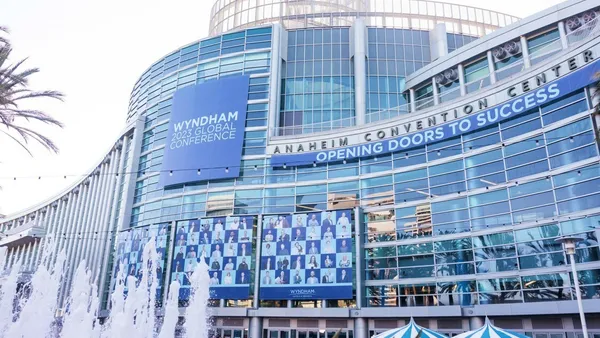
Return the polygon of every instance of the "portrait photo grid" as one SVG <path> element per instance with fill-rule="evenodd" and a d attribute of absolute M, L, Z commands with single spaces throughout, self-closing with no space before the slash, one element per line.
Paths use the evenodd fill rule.
<path fill-rule="evenodd" d="M 334 211 L 268 216 L 263 216 L 260 267 L 260 284 L 262 294 L 268 294 L 264 289 L 282 287 L 301 286 L 352 284 L 352 242 L 351 237 L 352 229 L 351 210 L 338 210 Z"/>
<path fill-rule="evenodd" d="M 181 286 L 180 293 L 180 301 L 189 299 L 190 278 L 191 274 L 203 256 L 209 268 L 211 295 L 212 299 L 247 299 L 249 295 L 249 288 L 251 276 L 252 235 L 253 231 L 254 217 L 250 216 L 246 217 L 242 216 L 238 217 L 228 216 L 178 222 L 175 230 L 173 259 L 171 269 L 171 281 L 178 280 Z M 230 288 L 232 287 L 247 289 L 240 292 L 236 292 L 234 297 L 228 298 L 226 292 L 216 292 L 220 288 Z"/>
<path fill-rule="evenodd" d="M 157 224 L 130 229 L 119 233 L 117 244 L 117 253 L 115 267 L 115 276 L 117 276 L 121 265 L 125 271 L 125 278 L 128 276 L 135 276 L 139 282 L 141 280 L 144 268 L 143 263 L 143 249 L 150 239 L 154 237 L 158 259 L 158 264 L 156 268 L 157 281 L 158 285 L 157 290 L 157 300 L 162 294 L 162 289 L 164 285 L 165 266 L 167 257 L 166 254 L 166 248 L 171 225 L 167 223 L 165 224 Z M 125 290 L 127 293 L 127 286 L 125 283 Z"/>

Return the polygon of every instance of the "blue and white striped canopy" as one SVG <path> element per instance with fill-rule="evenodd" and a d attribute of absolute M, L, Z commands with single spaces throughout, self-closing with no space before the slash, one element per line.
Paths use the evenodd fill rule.
<path fill-rule="evenodd" d="M 528 338 L 528 336 L 518 333 L 505 330 L 492 325 L 487 317 L 486 320 L 485 325 L 478 329 L 460 334 L 452 338 Z"/>
<path fill-rule="evenodd" d="M 446 336 L 431 330 L 422 327 L 416 324 L 411 317 L 410 323 L 405 326 L 396 329 L 392 329 L 376 335 L 372 338 L 416 338 L 420 331 L 421 333 L 420 338 L 449 338 Z"/>

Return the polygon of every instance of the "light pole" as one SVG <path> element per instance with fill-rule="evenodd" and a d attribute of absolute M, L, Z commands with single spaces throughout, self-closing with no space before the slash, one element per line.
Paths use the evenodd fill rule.
<path fill-rule="evenodd" d="M 571 267 L 573 276 L 574 284 L 576 292 L 577 302 L 583 334 L 583 338 L 588 338 L 588 333 L 586 321 L 585 316 L 583 309 L 582 299 L 578 277 L 576 268 L 575 263 L 576 243 L 583 240 L 582 238 L 571 236 L 567 236 L 556 239 L 556 241 L 563 244 L 563 247 L 569 257 Z"/>

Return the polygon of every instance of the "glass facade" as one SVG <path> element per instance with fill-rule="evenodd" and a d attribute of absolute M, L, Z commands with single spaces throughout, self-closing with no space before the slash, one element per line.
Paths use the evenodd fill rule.
<path fill-rule="evenodd" d="M 453 74 L 441 84 L 429 77 L 412 86 L 416 72 L 429 72 L 432 60 L 431 18 L 405 22 L 401 14 L 379 24 L 375 14 L 365 17 L 366 28 L 341 19 L 353 11 L 341 11 L 339 16 L 314 16 L 301 12 L 273 26 L 249 27 L 255 18 L 271 19 L 283 13 L 282 1 L 235 2 L 218 0 L 213 11 L 214 33 L 237 26 L 240 30 L 217 35 L 183 47 L 159 60 L 140 77 L 131 94 L 128 121 L 143 119 L 143 124 L 123 136 L 123 142 L 98 174 L 92 173 L 93 183 L 111 192 L 92 192 L 102 197 L 104 214 L 98 216 L 113 233 L 170 225 L 174 230 L 198 220 L 247 218 L 252 221 L 238 233 L 252 249 L 241 256 L 248 257 L 248 298 L 210 300 L 210 306 L 222 308 L 213 333 L 220 337 L 249 337 L 250 317 L 261 319 L 263 338 L 330 338 L 341 327 L 341 337 L 366 338 L 356 333 L 352 324 L 363 318 L 370 333 L 380 332 L 401 322 L 393 318 L 419 313 L 402 309 L 422 306 L 441 333 L 461 333 L 464 325 L 453 326 L 450 311 L 461 314 L 464 308 L 493 313 L 508 304 L 532 324 L 543 313 L 542 302 L 574 301 L 573 280 L 579 278 L 584 299 L 600 299 L 600 252 L 598 241 L 600 222 L 600 160 L 593 92 L 586 87 L 472 132 L 390 154 L 313 165 L 272 167 L 273 146 L 313 142 L 349 136 L 351 145 L 364 143 L 365 130 L 396 124 L 404 129 L 404 116 L 447 111 L 448 102 L 500 85 L 503 92 L 519 72 L 560 55 L 564 48 L 558 26 L 545 23 L 517 43 L 526 47 L 498 57 L 486 52 L 466 59 L 446 70 Z M 171 114 L 173 93 L 180 88 L 239 74 L 250 75 L 239 177 L 199 181 L 159 188 L 166 142 Z M 313 214 L 325 215 L 331 211 L 348 214 L 348 237 L 342 238 L 351 262 L 344 261 L 344 268 L 352 267 L 352 298 L 330 300 L 269 300 L 260 298 L 260 274 L 254 269 L 268 263 L 255 261 L 270 242 L 285 241 L 263 231 L 285 228 L 269 227 L 269 219 L 298 219 L 298 215 Z M 458 61 L 462 47 L 497 26 L 503 26 L 511 21 L 483 10 L 423 1 L 397 2 L 406 5 L 399 13 L 415 8 L 420 15 L 446 18 L 448 52 Z M 46 222 L 67 230 L 70 209 L 79 210 L 62 199 L 47 207 Z M 563 249 L 555 240 L 564 235 L 575 235 L 583 239 L 577 246 L 578 276 L 573 276 Z M 98 249 L 94 257 L 110 256 L 102 265 L 107 273 L 102 280 L 102 309 L 108 306 L 114 258 Z M 329 1 L 350 10 L 357 4 L 386 11 L 397 6 L 395 1 Z M 181 264 L 163 272 L 165 280 L 173 280 L 172 272 L 183 273 Z M 317 320 L 294 310 L 298 308 L 320 311 Z M 18 223 L 17 219 L 0 223 L 0 230 L 10 230 Z M 176 237 L 170 235 L 164 252 L 173 252 Z M 525 305 L 541 311 L 534 316 L 522 313 Z M 362 37 L 365 49 L 361 58 L 356 44 Z M 23 249 L 12 253 L 11 263 L 23 256 Z M 569 320 L 573 309 L 555 314 Z M 205 245 L 190 236 L 190 246 Z M 308 264 L 336 264 L 328 259 Z M 86 206 L 98 203 L 95 199 L 86 198 Z M 117 247 L 113 237 L 105 247 Z M 343 308 L 357 313 L 340 315 Z M 291 311 L 289 315 L 276 314 L 272 311 Z M 112 173 L 120 173 L 112 185 Z M 565 338 L 564 332 L 550 338 Z M 514 36 L 504 44 L 516 43 Z"/>

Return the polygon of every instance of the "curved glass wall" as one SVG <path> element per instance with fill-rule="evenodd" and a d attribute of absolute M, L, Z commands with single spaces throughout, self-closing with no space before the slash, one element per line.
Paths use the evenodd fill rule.
<path fill-rule="evenodd" d="M 431 1 L 406 0 L 398 1 L 374 0 L 330 0 L 326 2 L 313 0 L 300 2 L 288 0 L 217 0 L 211 10 L 210 34 L 215 35 L 232 30 L 245 28 L 263 24 L 276 22 L 280 23 L 287 29 L 295 29 L 317 27 L 344 26 L 351 26 L 354 20 L 358 17 L 364 18 L 368 26 L 424 30 L 432 29 L 435 24 L 441 22 L 446 23 L 449 32 L 477 36 L 483 36 L 498 28 L 503 27 L 517 21 L 516 17 L 483 9 Z"/>

